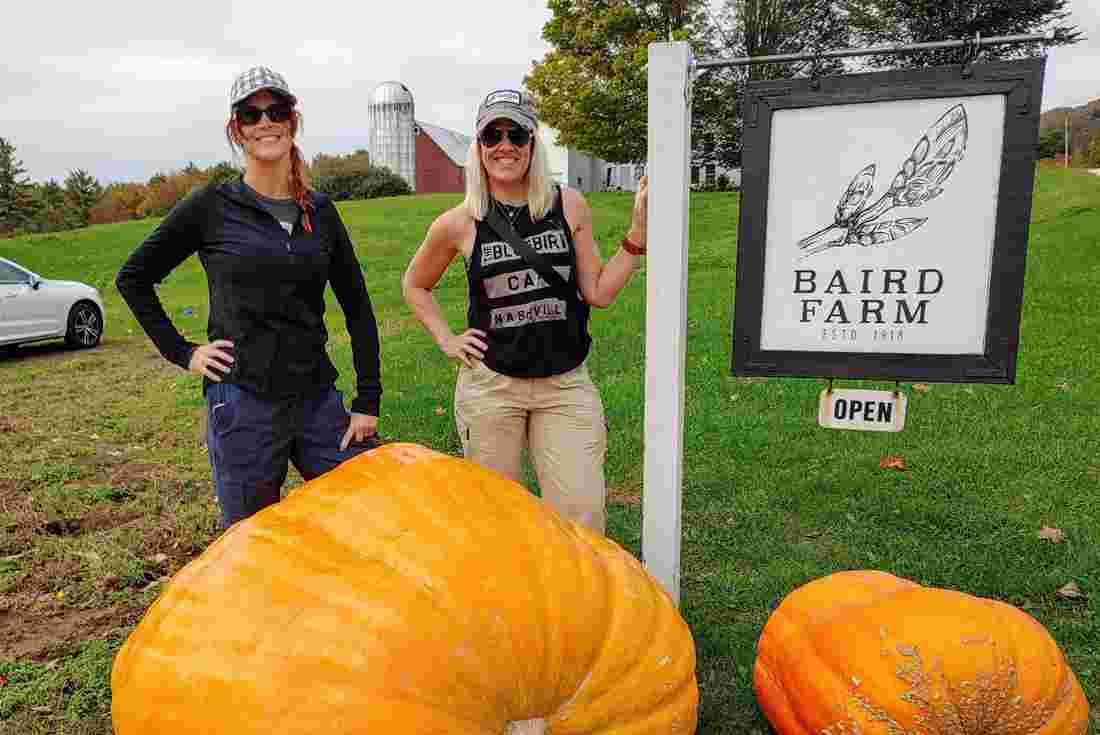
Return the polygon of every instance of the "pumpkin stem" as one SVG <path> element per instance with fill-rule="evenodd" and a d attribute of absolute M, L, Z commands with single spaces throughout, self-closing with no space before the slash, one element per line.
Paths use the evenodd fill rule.
<path fill-rule="evenodd" d="M 546 731 L 546 721 L 542 718 L 507 722 L 504 735 L 544 735 Z"/>

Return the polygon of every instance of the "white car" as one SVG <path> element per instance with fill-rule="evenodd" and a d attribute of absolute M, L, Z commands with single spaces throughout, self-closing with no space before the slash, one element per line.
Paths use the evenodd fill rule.
<path fill-rule="evenodd" d="M 89 348 L 99 344 L 104 328 L 104 310 L 101 296 L 95 288 L 78 282 L 45 279 L 9 260 L 0 257 L 0 345 L 6 346 L 49 339 L 64 338 L 70 347 Z"/>

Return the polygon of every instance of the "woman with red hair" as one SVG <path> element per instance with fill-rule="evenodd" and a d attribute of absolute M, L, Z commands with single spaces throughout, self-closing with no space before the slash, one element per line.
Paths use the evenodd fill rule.
<path fill-rule="evenodd" d="M 303 124 L 296 99 L 282 76 L 263 66 L 244 71 L 232 84 L 226 134 L 233 149 L 243 152 L 246 172 L 237 180 L 200 187 L 180 202 L 122 266 L 115 284 L 147 334 L 165 359 L 202 377 L 207 407 L 207 445 L 224 528 L 278 501 L 291 461 L 306 480 L 314 478 L 376 443 L 381 394 L 378 328 L 360 265 L 338 212 L 328 196 L 308 189 L 302 156 L 295 139 Z M 186 341 L 166 315 L 154 287 L 191 254 L 197 254 L 207 274 L 209 290 L 208 344 Z M 335 384 L 338 374 L 326 351 L 325 286 L 330 283 L 346 317 L 357 378 L 357 393 L 349 413 Z"/>

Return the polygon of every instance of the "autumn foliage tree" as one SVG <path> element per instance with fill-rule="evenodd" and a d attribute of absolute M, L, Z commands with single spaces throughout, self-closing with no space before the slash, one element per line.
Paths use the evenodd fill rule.
<path fill-rule="evenodd" d="M 315 179 L 319 177 L 369 173 L 371 167 L 369 152 L 365 149 L 358 149 L 349 154 L 316 154 L 308 168 L 308 172 L 311 178 Z"/>
<path fill-rule="evenodd" d="M 386 167 L 371 165 L 368 150 L 358 149 L 352 153 L 340 155 L 320 154 L 314 157 L 308 171 L 314 188 L 329 195 L 336 201 L 412 194 L 412 189 L 404 179 Z"/>

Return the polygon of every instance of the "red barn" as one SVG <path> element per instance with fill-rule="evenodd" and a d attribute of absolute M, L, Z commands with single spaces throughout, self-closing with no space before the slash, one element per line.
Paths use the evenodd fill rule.
<path fill-rule="evenodd" d="M 415 151 L 415 193 L 461 193 L 465 191 L 464 176 L 464 168 L 471 137 L 437 126 L 416 120 Z"/>

